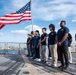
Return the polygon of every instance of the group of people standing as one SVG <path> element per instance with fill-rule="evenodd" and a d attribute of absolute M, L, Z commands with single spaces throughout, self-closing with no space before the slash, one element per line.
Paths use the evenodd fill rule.
<path fill-rule="evenodd" d="M 66 21 L 61 21 L 60 23 L 60 27 L 61 27 L 56 33 L 55 29 L 55 25 L 54 24 L 50 24 L 49 27 L 50 32 L 48 35 L 46 32 L 47 29 L 45 28 L 46 27 L 42 28 L 42 33 L 43 33 L 40 37 L 40 34 L 38 30 L 30 32 L 32 33 L 30 34 L 28 34 L 27 42 L 28 56 L 33 59 L 37 61 L 40 61 L 47 64 L 48 62 L 49 56 L 52 57 L 52 64 L 49 66 L 53 67 L 57 67 L 61 69 L 62 70 L 66 70 L 68 67 L 70 62 L 71 64 L 72 62 L 72 56 L 70 47 L 72 42 L 72 37 L 70 33 L 69 34 L 69 30 L 67 26 L 66 28 Z M 57 65 L 57 61 L 60 61 L 61 63 L 61 65 L 59 66 Z"/>

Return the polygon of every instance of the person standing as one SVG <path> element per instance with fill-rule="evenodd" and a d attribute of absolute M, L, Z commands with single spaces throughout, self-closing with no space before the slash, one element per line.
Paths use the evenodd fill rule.
<path fill-rule="evenodd" d="M 41 57 L 41 61 L 45 63 L 48 61 L 48 48 L 47 50 L 48 46 L 46 44 L 47 35 L 46 30 L 46 28 L 42 28 L 42 30 L 43 34 L 41 35 L 40 44 L 41 47 L 40 48 Z"/>
<path fill-rule="evenodd" d="M 34 49 L 33 46 L 34 36 L 35 32 L 33 31 L 32 30 L 30 36 L 31 34 L 30 42 L 30 57 L 33 58 L 33 57 L 34 51 L 33 53 Z"/>
<path fill-rule="evenodd" d="M 49 33 L 48 36 L 48 44 L 49 56 L 48 54 L 49 58 L 49 59 L 53 58 L 51 56 L 51 52 L 49 48 L 50 42 Z"/>
<path fill-rule="evenodd" d="M 26 42 L 27 46 L 28 54 L 27 56 L 30 56 L 30 35 L 28 33 L 27 44 Z"/>
<path fill-rule="evenodd" d="M 72 58 L 71 47 L 72 40 L 72 36 L 69 32 L 68 37 L 68 43 L 69 41 L 68 46 L 68 51 L 69 63 L 72 63 Z"/>
<path fill-rule="evenodd" d="M 68 54 L 68 37 L 69 29 L 64 25 L 66 25 L 66 21 L 61 21 L 60 26 L 61 27 L 58 31 L 57 33 L 58 43 L 58 48 L 60 56 L 61 65 L 57 68 L 59 68 L 63 71 L 67 69 L 69 65 Z"/>
<path fill-rule="evenodd" d="M 34 46 L 35 49 L 34 50 L 35 55 L 34 53 L 35 57 L 33 58 L 38 61 L 39 61 L 40 57 L 39 44 L 40 36 L 39 35 L 39 31 L 37 30 L 36 29 L 35 33 Z"/>
<path fill-rule="evenodd" d="M 49 28 L 51 32 L 49 34 L 49 40 L 50 38 L 49 47 L 51 53 L 52 59 L 52 65 L 51 66 L 53 67 L 57 67 L 57 56 L 58 58 L 57 53 L 57 34 L 55 30 L 55 27 L 52 23 L 51 25 L 50 23 Z"/>

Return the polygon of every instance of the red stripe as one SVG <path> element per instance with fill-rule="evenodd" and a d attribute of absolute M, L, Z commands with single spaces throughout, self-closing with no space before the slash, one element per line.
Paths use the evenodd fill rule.
<path fill-rule="evenodd" d="M 27 18 L 25 19 L 31 18 L 31 16 L 23 16 L 23 17 L 18 19 L 16 16 L 15 19 L 10 19 L 12 18 L 6 19 L 8 18 L 2 19 L 0 17 L 0 22 L 1 20 L 4 21 L 10 21 L 19 20 L 23 18 Z"/>
<path fill-rule="evenodd" d="M 9 14 L 5 15 L 5 17 L 13 17 L 22 16 L 24 14 Z"/>
<path fill-rule="evenodd" d="M 22 21 L 31 20 L 31 18 L 27 18 L 29 19 L 24 19 L 17 21 L 11 21 L 13 22 L 9 21 L 5 22 L 0 22 L 0 24 L 17 24 L 21 22 Z"/>
<path fill-rule="evenodd" d="M 21 20 L 24 21 L 26 21 L 26 19 Z M 30 20 L 32 19 L 27 19 Z"/>
<path fill-rule="evenodd" d="M 26 12 L 23 14 L 31 14 L 31 12 Z"/>
<path fill-rule="evenodd" d="M 32 19 L 31 16 L 31 12 L 26 12 L 23 14 L 15 14 L 17 13 L 6 14 L 4 17 L 0 18 L 0 24 L 17 24 L 21 22 L 22 21 L 31 20 Z M 20 17 L 21 17 L 21 18 L 20 19 Z"/>
<path fill-rule="evenodd" d="M 6 25 L 0 25 L 0 31 L 4 26 Z"/>
<path fill-rule="evenodd" d="M 19 22 L 15 22 L 7 23 L 1 23 L 0 21 L 0 24 L 17 24 L 21 22 L 22 21 L 27 21 L 32 19 L 26 19 L 24 20 L 20 20 Z"/>

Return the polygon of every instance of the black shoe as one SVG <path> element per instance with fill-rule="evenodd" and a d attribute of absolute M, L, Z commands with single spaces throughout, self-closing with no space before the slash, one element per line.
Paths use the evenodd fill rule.
<path fill-rule="evenodd" d="M 34 56 L 33 59 L 36 59 Z"/>
<path fill-rule="evenodd" d="M 47 61 L 44 61 L 45 64 Z"/>
<path fill-rule="evenodd" d="M 31 55 L 26 55 L 26 57 L 29 57 Z"/>
<path fill-rule="evenodd" d="M 63 67 L 65 68 L 63 69 L 66 69 L 70 66 L 68 65 Z"/>
<path fill-rule="evenodd" d="M 41 60 L 42 64 L 44 61 L 45 60 Z"/>
<path fill-rule="evenodd" d="M 67 70 L 67 68 L 61 68 L 61 72 L 62 71 L 66 72 Z"/>
<path fill-rule="evenodd" d="M 67 71 L 68 65 L 63 67 L 62 66 L 61 71 Z"/>

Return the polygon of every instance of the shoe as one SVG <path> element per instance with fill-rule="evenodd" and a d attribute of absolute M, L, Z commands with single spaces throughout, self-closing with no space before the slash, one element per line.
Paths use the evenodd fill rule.
<path fill-rule="evenodd" d="M 49 57 L 49 59 L 52 59 L 52 57 Z"/>
<path fill-rule="evenodd" d="M 33 59 L 36 59 L 34 56 Z"/>
<path fill-rule="evenodd" d="M 65 70 L 65 68 L 61 68 L 61 72 L 62 71 L 66 72 L 67 71 L 67 67 Z"/>
<path fill-rule="evenodd" d="M 37 58 L 33 60 L 40 62 L 42 60 Z"/>
<path fill-rule="evenodd" d="M 36 60 L 40 62 L 41 60 L 42 59 L 38 59 Z"/>
<path fill-rule="evenodd" d="M 49 64 L 49 62 L 46 62 L 46 64 Z"/>
<path fill-rule="evenodd" d="M 54 67 L 53 63 L 51 66 L 50 64 L 50 67 Z"/>
<path fill-rule="evenodd" d="M 53 67 L 57 67 L 57 64 L 53 64 Z"/>
<path fill-rule="evenodd" d="M 41 60 L 42 64 L 44 61 L 45 60 Z"/>
<path fill-rule="evenodd" d="M 49 62 L 48 61 L 44 61 L 45 64 Z"/>
<path fill-rule="evenodd" d="M 70 61 L 68 62 L 71 64 L 74 62 Z"/>
<path fill-rule="evenodd" d="M 70 66 L 68 65 L 63 67 L 65 68 L 63 69 L 66 69 Z"/>
<path fill-rule="evenodd" d="M 33 59 L 33 57 L 30 57 L 30 59 Z"/>
<path fill-rule="evenodd" d="M 29 57 L 31 55 L 26 55 L 26 57 Z"/>
<path fill-rule="evenodd" d="M 47 61 L 44 61 L 45 64 Z"/>
<path fill-rule="evenodd" d="M 37 61 L 37 57 L 36 59 L 33 60 Z"/>
<path fill-rule="evenodd" d="M 57 67 L 57 64 L 53 64 L 49 67 L 53 67 L 53 68 Z"/>
<path fill-rule="evenodd" d="M 50 67 L 53 67 L 55 65 L 51 64 Z"/>

